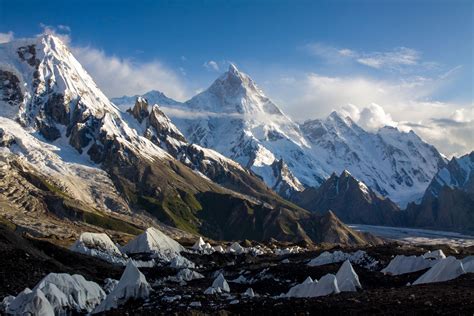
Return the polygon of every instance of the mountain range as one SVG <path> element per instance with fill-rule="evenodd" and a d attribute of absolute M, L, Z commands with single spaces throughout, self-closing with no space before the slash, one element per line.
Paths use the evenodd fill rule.
<path fill-rule="evenodd" d="M 251 171 L 216 151 L 189 142 L 157 105 L 150 105 L 144 98 L 138 98 L 127 112 L 122 111 L 105 96 L 63 42 L 55 36 L 46 35 L 37 38 L 14 41 L 0 45 L 0 158 L 2 176 L 0 193 L 1 219 L 14 224 L 18 231 L 25 231 L 36 236 L 73 240 L 80 231 L 106 231 L 118 238 L 129 238 L 150 225 L 164 225 L 174 234 L 201 234 L 214 239 L 243 239 L 266 240 L 273 238 L 290 241 L 325 242 L 339 241 L 354 244 L 380 242 L 377 238 L 351 230 L 330 213 L 318 215 L 301 208 L 279 196 Z"/>
<path fill-rule="evenodd" d="M 408 223 L 414 226 L 430 228 L 436 228 L 457 231 L 463 231 L 474 232 L 474 151 L 459 158 L 453 157 L 445 167 L 439 170 L 428 187 L 420 203 L 410 203 L 407 208 Z"/>
<path fill-rule="evenodd" d="M 419 200 L 437 171 L 446 165 L 446 159 L 432 146 L 426 143 L 412 131 L 406 133 L 392 127 L 384 127 L 374 133 L 366 131 L 349 118 L 333 111 L 325 120 L 309 120 L 301 124 L 294 122 L 280 110 L 278 106 L 268 98 L 249 76 L 239 71 L 232 63 L 228 71 L 221 76 L 207 89 L 184 103 L 171 100 L 159 92 L 151 91 L 143 96 L 148 99 L 160 102 L 187 139 L 204 147 L 211 148 L 232 159 L 254 172 L 264 180 L 266 184 L 285 198 L 291 198 L 294 192 L 300 192 L 307 188 L 319 187 L 333 172 L 340 173 L 347 170 L 381 196 L 388 197 L 402 207 L 413 201 Z M 133 98 L 123 97 L 112 100 L 116 104 L 123 107 L 130 103 Z"/>
<path fill-rule="evenodd" d="M 294 122 L 287 116 L 263 93 L 249 76 L 239 71 L 236 66 L 231 64 L 227 72 L 222 75 L 207 89 L 184 103 L 172 100 L 159 91 L 150 91 L 142 96 L 160 104 L 186 138 L 197 144 L 211 148 L 236 161 L 259 176 L 267 185 L 281 196 L 312 212 L 323 213 L 331 210 L 345 222 L 378 225 L 405 226 L 467 231 L 472 231 L 474 203 L 465 188 L 473 186 L 469 178 L 472 165 L 463 161 L 469 158 L 454 158 L 450 162 L 431 145 L 425 142 L 412 131 L 403 132 L 393 127 L 386 126 L 375 132 L 365 131 L 349 117 L 333 112 L 325 119 L 308 120 L 300 124 Z M 138 96 L 111 99 L 120 107 L 131 106 Z M 437 219 L 439 208 L 450 217 L 458 220 Z M 462 200 L 454 210 L 451 200 Z M 462 221 L 456 213 L 469 214 L 462 217 Z M 437 196 L 440 191 L 444 191 L 443 196 Z M 446 224 L 455 221 L 459 224 Z M 461 195 L 453 198 L 451 194 Z"/>
<path fill-rule="evenodd" d="M 269 240 L 273 238 L 286 241 L 335 242 L 350 244 L 380 243 L 379 238 L 351 230 L 344 222 L 382 225 L 444 227 L 447 217 L 454 218 L 445 228 L 463 230 L 472 228 L 472 160 L 473 154 L 447 162 L 439 152 L 412 132 L 407 133 L 388 127 L 372 132 L 365 131 L 349 118 L 333 112 L 325 120 L 312 120 L 300 124 L 292 121 L 262 91 L 249 76 L 241 72 L 233 65 L 206 90 L 184 103 L 176 101 L 155 90 L 141 96 L 125 97 L 109 100 L 64 43 L 54 35 L 45 36 L 0 44 L 0 221 L 14 224 L 17 230 L 41 237 L 72 241 L 82 231 L 106 231 L 117 240 L 130 238 L 149 226 L 159 226 L 170 234 L 189 236 L 201 235 L 220 240 Z M 457 202 L 455 209 L 447 201 L 451 198 Z"/>

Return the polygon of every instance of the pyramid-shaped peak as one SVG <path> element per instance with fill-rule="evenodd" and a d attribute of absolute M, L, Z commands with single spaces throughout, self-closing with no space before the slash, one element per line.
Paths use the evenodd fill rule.
<path fill-rule="evenodd" d="M 47 41 L 52 41 L 64 44 L 60 37 L 54 34 L 48 33 L 43 34 L 39 35 L 39 38 L 44 40 Z"/>
<path fill-rule="evenodd" d="M 133 108 L 129 109 L 128 112 L 132 114 L 140 123 L 149 115 L 148 105 L 148 101 L 144 98 L 142 97 L 138 97 Z"/>
<path fill-rule="evenodd" d="M 349 171 L 345 169 L 344 168 L 343 172 L 342 172 L 340 177 L 352 177 L 351 173 Z"/>
<path fill-rule="evenodd" d="M 327 120 L 330 120 L 341 121 L 347 124 L 348 122 L 346 117 L 340 113 L 336 111 L 332 111 L 328 117 Z"/>
<path fill-rule="evenodd" d="M 234 63 L 230 63 L 228 70 L 229 73 L 238 74 L 240 74 L 240 72 L 237 67 Z"/>
<path fill-rule="evenodd" d="M 57 52 L 62 54 L 69 53 L 69 49 L 67 44 L 60 36 L 53 34 L 42 34 L 44 35 L 40 35 L 37 39 L 37 42 L 46 49 L 49 49 Z"/>
<path fill-rule="evenodd" d="M 324 122 L 325 126 L 335 126 L 341 128 L 341 127 L 345 129 L 348 128 L 358 132 L 364 132 L 364 130 L 355 123 L 351 118 L 351 117 L 343 115 L 342 113 L 336 111 L 332 111 L 329 116 L 328 116 Z"/>
<path fill-rule="evenodd" d="M 252 84 L 253 86 L 253 83 L 250 77 L 244 73 L 239 70 L 235 64 L 232 63 L 231 62 L 227 71 L 221 78 L 224 81 L 229 81 L 245 85 Z"/>

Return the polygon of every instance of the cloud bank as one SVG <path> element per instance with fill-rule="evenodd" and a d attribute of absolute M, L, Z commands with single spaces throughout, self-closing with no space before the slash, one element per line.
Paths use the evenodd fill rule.
<path fill-rule="evenodd" d="M 11 31 L 10 31 L 6 33 L 1 33 L 0 31 L 0 44 L 9 42 L 14 39 L 14 33 Z"/>
<path fill-rule="evenodd" d="M 431 96 L 449 79 L 453 72 L 449 72 L 433 78 L 422 77 L 400 80 L 377 80 L 367 77 L 352 77 L 326 76 L 315 73 L 310 73 L 291 78 L 283 77 L 278 85 L 273 86 L 272 90 L 282 102 L 285 111 L 292 117 L 300 121 L 308 119 L 326 117 L 333 109 L 349 116 L 365 129 L 374 131 L 385 125 L 393 126 L 405 131 L 413 130 L 426 141 L 434 145 L 443 153 L 448 156 L 461 155 L 474 150 L 474 103 L 461 104 L 431 100 Z"/>
<path fill-rule="evenodd" d="M 77 47 L 73 46 L 72 50 L 74 54 L 79 61 L 91 75 L 99 86 L 107 96 L 112 97 L 127 95 L 143 94 L 151 90 L 158 90 L 162 91 L 167 95 L 177 100 L 184 101 L 187 96 L 184 86 L 176 72 L 157 61 L 145 62 L 134 62 L 131 60 L 109 55 L 103 51 L 90 47 Z"/>
<path fill-rule="evenodd" d="M 74 55 L 92 77 L 101 90 L 109 97 L 119 97 L 125 95 L 143 94 L 151 90 L 159 90 L 163 92 L 167 95 L 177 100 L 183 101 L 188 97 L 187 90 L 178 73 L 178 72 L 168 67 L 158 60 L 143 62 L 139 62 L 129 59 L 107 54 L 105 51 L 89 46 L 76 46 L 71 40 L 71 30 L 68 26 L 64 25 L 53 26 L 41 24 L 42 33 L 37 35 L 47 34 L 51 34 L 58 37 L 69 46 Z M 182 75 L 183 71 L 178 70 Z"/>

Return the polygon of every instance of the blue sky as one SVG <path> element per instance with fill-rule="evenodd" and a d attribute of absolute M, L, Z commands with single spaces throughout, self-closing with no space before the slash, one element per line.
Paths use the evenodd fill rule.
<path fill-rule="evenodd" d="M 152 89 L 161 90 L 173 97 L 183 100 L 206 88 L 232 62 L 249 75 L 291 116 L 298 120 L 325 116 L 333 109 L 344 111 L 366 122 L 365 127 L 376 127 L 381 124 L 393 124 L 400 126 L 430 125 L 431 132 L 416 131 L 435 144 L 441 140 L 432 130 L 444 119 L 450 119 L 452 124 L 443 128 L 465 125 L 470 129 L 473 124 L 473 1 L 211 1 L 0 1 L 0 33 L 7 38 L 31 37 L 44 31 L 62 34 L 77 57 L 109 96 L 137 93 Z M 467 140 L 464 144 L 456 143 L 446 146 L 445 152 L 459 153 L 474 145 Z M 374 117 L 360 117 L 365 107 L 370 110 Z"/>

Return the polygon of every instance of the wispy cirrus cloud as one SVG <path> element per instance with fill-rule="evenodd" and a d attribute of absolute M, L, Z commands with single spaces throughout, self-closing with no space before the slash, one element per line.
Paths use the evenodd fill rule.
<path fill-rule="evenodd" d="M 206 69 L 211 70 L 218 72 L 220 69 L 220 68 L 217 62 L 213 60 L 206 61 L 203 65 Z"/>
<path fill-rule="evenodd" d="M 375 52 L 367 54 L 363 54 L 359 55 L 356 59 L 357 62 L 366 66 L 378 69 L 383 68 L 394 68 L 404 66 L 408 66 L 417 65 L 420 61 L 421 53 L 413 49 L 408 48 L 404 47 L 398 47 L 391 51 L 383 52 Z"/>
<path fill-rule="evenodd" d="M 318 42 L 305 45 L 305 50 L 312 55 L 325 60 L 330 63 L 351 62 L 375 69 L 381 69 L 400 70 L 405 67 L 411 66 L 428 67 L 433 66 L 437 63 L 422 61 L 422 53 L 412 48 L 403 47 L 396 47 L 391 50 L 385 51 L 364 52 L 342 47 L 333 46 Z"/>

